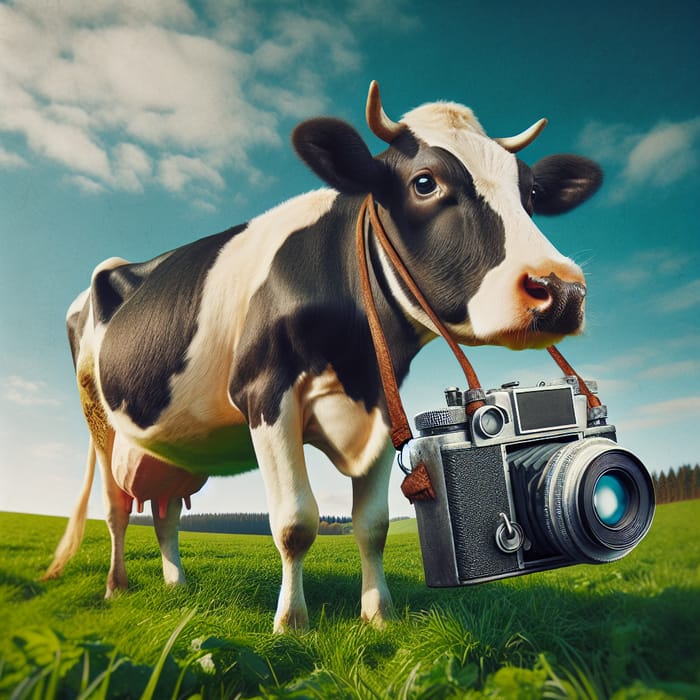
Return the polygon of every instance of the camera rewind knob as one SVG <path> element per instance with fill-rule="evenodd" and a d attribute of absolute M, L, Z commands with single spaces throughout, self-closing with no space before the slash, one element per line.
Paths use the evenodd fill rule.
<path fill-rule="evenodd" d="M 463 397 L 462 393 L 458 387 L 447 387 L 444 392 L 447 406 L 459 406 L 463 405 Z"/>

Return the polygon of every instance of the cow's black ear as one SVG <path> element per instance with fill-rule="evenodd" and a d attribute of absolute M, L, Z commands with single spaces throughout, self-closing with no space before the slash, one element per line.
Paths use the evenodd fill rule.
<path fill-rule="evenodd" d="M 380 188 L 383 165 L 374 159 L 359 133 L 350 125 L 338 119 L 327 117 L 309 119 L 298 125 L 292 135 L 292 143 L 299 156 L 319 177 L 332 187 L 345 194 L 362 194 L 372 192 L 376 194 Z"/>
<path fill-rule="evenodd" d="M 532 166 L 535 182 L 534 212 L 538 214 L 553 215 L 564 213 L 576 207 L 592 196 L 601 186 L 604 174 L 598 164 L 591 160 L 577 155 L 561 154 L 547 157 L 539 161 Z"/>

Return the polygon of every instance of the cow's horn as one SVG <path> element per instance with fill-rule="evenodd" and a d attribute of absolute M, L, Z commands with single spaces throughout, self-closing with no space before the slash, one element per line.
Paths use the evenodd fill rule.
<path fill-rule="evenodd" d="M 368 95 L 366 107 L 366 119 L 369 127 L 376 136 L 387 143 L 391 143 L 406 126 L 400 123 L 394 122 L 387 116 L 383 109 L 377 80 L 373 80 L 370 85 Z"/>
<path fill-rule="evenodd" d="M 521 133 L 515 136 L 503 138 L 499 138 L 493 139 L 510 153 L 515 153 L 523 149 L 534 141 L 547 124 L 547 120 L 543 118 Z"/>

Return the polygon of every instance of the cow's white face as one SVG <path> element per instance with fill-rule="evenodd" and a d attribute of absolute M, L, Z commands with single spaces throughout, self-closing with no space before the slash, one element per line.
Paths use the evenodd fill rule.
<path fill-rule="evenodd" d="M 485 274 L 477 291 L 467 303 L 468 320 L 452 328 L 462 342 L 469 344 L 498 344 L 517 349 L 551 344 L 565 333 L 575 334 L 583 331 L 585 283 L 581 268 L 573 261 L 559 253 L 533 222 L 523 200 L 523 187 L 528 197 L 534 186 L 530 169 L 520 166 L 517 158 L 487 136 L 471 110 L 455 103 L 438 103 L 420 107 L 405 115 L 402 120 L 416 137 L 429 146 L 443 149 L 458 158 L 472 177 L 475 190 L 487 206 L 501 218 L 505 232 L 505 258 Z M 565 284 L 572 284 L 567 293 L 573 293 L 576 319 L 570 319 L 565 330 L 557 333 L 538 329 L 532 314 L 545 315 L 556 303 L 562 303 L 548 282 L 553 274 Z M 441 182 L 430 196 L 437 199 L 446 195 Z"/>

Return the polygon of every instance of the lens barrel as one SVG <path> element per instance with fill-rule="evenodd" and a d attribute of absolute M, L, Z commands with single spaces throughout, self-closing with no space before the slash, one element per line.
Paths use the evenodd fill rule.
<path fill-rule="evenodd" d="M 655 501 L 652 480 L 647 470 L 635 455 L 607 438 L 591 437 L 566 444 L 554 452 L 542 468 L 540 478 L 530 482 L 531 491 L 529 501 L 536 511 L 535 515 L 542 525 L 550 544 L 577 561 L 598 563 L 616 560 L 624 556 L 641 541 L 651 525 L 655 508 Z"/>

